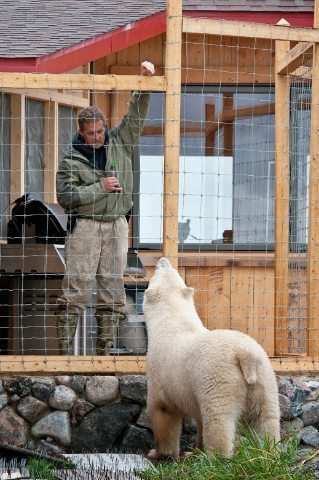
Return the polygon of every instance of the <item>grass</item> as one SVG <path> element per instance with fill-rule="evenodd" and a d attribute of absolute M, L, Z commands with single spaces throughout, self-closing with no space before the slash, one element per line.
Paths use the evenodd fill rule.
<path fill-rule="evenodd" d="M 316 453 L 303 460 L 297 454 L 299 447 L 299 442 L 292 438 L 284 442 L 280 442 L 274 446 L 268 440 L 257 438 L 251 432 L 247 432 L 236 445 L 235 454 L 230 458 L 217 454 L 210 456 L 205 453 L 195 450 L 192 455 L 180 461 L 165 461 L 156 463 L 155 467 L 138 473 L 139 478 L 143 480 L 262 480 L 314 480 L 314 475 L 307 467 L 307 461 L 318 455 Z M 55 480 L 60 477 L 55 476 L 57 466 L 47 460 L 34 458 L 28 461 L 29 479 Z M 92 471 L 92 479 L 96 478 Z M 104 476 L 98 478 L 110 478 Z M 71 478 L 76 478 L 76 471 L 75 475 Z"/>
<path fill-rule="evenodd" d="M 298 442 L 292 439 L 282 443 L 272 446 L 269 441 L 261 439 L 256 440 L 252 434 L 247 433 L 236 446 L 236 451 L 233 457 L 229 458 L 219 454 L 216 454 L 212 457 L 202 452 L 194 451 L 194 454 L 180 461 L 168 461 L 156 464 L 155 468 L 147 470 L 140 474 L 142 480 L 261 480 L 309 480 L 314 478 L 313 474 L 306 467 L 306 462 L 297 461 L 296 453 L 298 449 Z"/>
<path fill-rule="evenodd" d="M 75 470 L 75 465 L 67 459 L 66 460 L 53 458 L 52 461 L 47 458 L 40 458 L 34 457 L 28 459 L 27 463 L 28 477 L 33 480 L 59 480 L 60 478 L 57 472 L 62 471 Z M 75 476 L 71 478 L 76 478 Z"/>
<path fill-rule="evenodd" d="M 54 472 L 56 466 L 52 463 L 46 459 L 30 458 L 27 465 L 28 466 L 29 478 L 36 480 L 40 479 L 51 480 L 56 480 L 57 478 Z"/>

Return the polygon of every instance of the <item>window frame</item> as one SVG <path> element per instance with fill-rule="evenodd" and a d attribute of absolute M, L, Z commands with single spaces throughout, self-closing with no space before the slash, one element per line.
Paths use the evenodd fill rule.
<path fill-rule="evenodd" d="M 141 243 L 139 238 L 140 226 L 140 197 L 139 193 L 140 189 L 140 156 L 139 147 L 135 147 L 133 157 L 133 166 L 134 176 L 133 195 L 132 222 L 131 233 L 132 231 L 132 247 L 139 250 L 162 250 L 163 245 L 162 242 L 154 243 Z M 274 95 L 275 91 L 274 85 L 264 84 L 230 85 L 226 84 L 224 85 L 208 84 L 204 85 L 196 84 L 189 85 L 183 84 L 181 93 L 197 93 L 201 94 L 214 93 L 252 93 L 255 91 L 258 93 L 266 93 L 270 95 Z M 257 242 L 253 243 L 198 243 L 193 243 L 185 243 L 179 244 L 178 249 L 180 252 L 189 251 L 207 251 L 211 252 L 224 251 L 253 251 L 274 252 L 274 242 L 262 243 Z M 182 124 L 181 126 L 181 136 L 182 134 Z M 164 126 L 163 128 L 163 137 L 164 135 Z M 275 186 L 275 178 L 274 180 L 274 188 Z M 157 92 L 150 92 L 156 94 Z"/>

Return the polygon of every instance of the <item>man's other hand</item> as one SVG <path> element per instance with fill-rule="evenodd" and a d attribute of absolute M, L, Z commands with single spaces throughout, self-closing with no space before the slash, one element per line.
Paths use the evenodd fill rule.
<path fill-rule="evenodd" d="M 119 178 L 110 176 L 111 177 L 106 177 L 102 179 L 102 183 L 104 188 L 107 193 L 120 192 L 122 191 L 122 187 L 121 187 L 118 179 Z"/>

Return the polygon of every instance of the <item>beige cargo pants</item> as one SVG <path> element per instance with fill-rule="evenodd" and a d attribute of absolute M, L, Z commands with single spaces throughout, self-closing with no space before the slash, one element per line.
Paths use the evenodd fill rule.
<path fill-rule="evenodd" d="M 125 293 L 123 279 L 123 274 L 127 259 L 128 243 L 128 226 L 125 217 L 120 217 L 110 222 L 101 222 L 90 219 L 78 219 L 72 234 L 68 235 L 65 245 L 65 273 L 62 284 L 63 293 L 57 301 L 59 306 L 58 317 L 58 334 L 61 353 L 72 354 L 74 337 L 79 318 L 86 308 L 91 303 L 93 282 L 96 278 L 97 293 L 96 298 L 96 316 L 98 327 L 97 354 L 103 354 L 106 346 L 110 344 L 125 304 Z"/>

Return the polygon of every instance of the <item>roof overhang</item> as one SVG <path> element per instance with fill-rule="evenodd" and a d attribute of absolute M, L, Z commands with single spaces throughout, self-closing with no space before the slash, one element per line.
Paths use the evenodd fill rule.
<path fill-rule="evenodd" d="M 90 39 L 54 53 L 37 58 L 0 58 L 0 71 L 5 72 L 22 72 L 61 73 L 69 71 L 81 65 L 84 65 L 159 35 L 165 33 L 166 29 L 166 12 L 162 11 L 149 17 L 130 23 L 125 26 Z M 271 24 L 276 24 L 283 16 L 292 26 L 303 27 L 313 27 L 313 12 L 284 12 L 276 11 L 272 12 L 252 11 L 184 11 L 182 15 L 193 17 L 199 17 L 230 20 L 244 21 Z"/>

